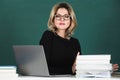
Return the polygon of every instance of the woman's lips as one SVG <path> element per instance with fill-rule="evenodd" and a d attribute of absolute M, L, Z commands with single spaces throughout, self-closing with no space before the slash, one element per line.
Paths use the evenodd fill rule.
<path fill-rule="evenodd" d="M 65 23 L 59 23 L 59 25 L 65 25 Z"/>

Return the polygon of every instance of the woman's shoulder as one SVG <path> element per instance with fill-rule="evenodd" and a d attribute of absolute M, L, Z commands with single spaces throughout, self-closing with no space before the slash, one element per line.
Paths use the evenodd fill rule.
<path fill-rule="evenodd" d="M 78 44 L 79 42 L 79 40 L 77 38 L 73 37 L 71 37 L 71 41 Z"/>
<path fill-rule="evenodd" d="M 45 34 L 53 34 L 53 32 L 49 30 L 45 30 L 44 33 Z"/>
<path fill-rule="evenodd" d="M 78 39 L 74 37 L 71 37 L 71 40 L 74 41 L 78 41 Z"/>
<path fill-rule="evenodd" d="M 43 36 L 53 36 L 55 34 L 53 32 L 49 30 L 45 30 L 43 33 Z"/>

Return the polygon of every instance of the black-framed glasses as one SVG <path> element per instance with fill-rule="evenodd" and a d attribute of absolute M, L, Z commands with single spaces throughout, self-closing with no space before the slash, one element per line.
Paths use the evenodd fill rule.
<path fill-rule="evenodd" d="M 54 15 L 55 19 L 59 21 L 63 18 L 65 21 L 69 20 L 71 16 L 67 14 L 63 15 L 58 14 Z"/>

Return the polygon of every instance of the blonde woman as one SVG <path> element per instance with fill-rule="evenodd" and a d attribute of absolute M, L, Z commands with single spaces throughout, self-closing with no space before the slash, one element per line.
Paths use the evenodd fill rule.
<path fill-rule="evenodd" d="M 40 45 L 43 45 L 45 52 L 47 62 L 50 74 L 53 75 L 59 74 L 57 75 L 64 74 L 70 74 L 74 75 L 76 72 L 76 56 L 79 54 L 81 54 L 81 49 L 80 44 L 78 40 L 78 39 L 72 37 L 72 35 L 77 24 L 76 18 L 75 14 L 71 5 L 65 2 L 60 3 L 56 4 L 55 4 L 52 9 L 50 15 L 48 22 L 48 30 L 47 30 L 44 32 L 40 41 Z M 114 69 L 115 71 L 118 67 L 118 65 L 116 64 L 112 67 L 116 69 Z"/>
<path fill-rule="evenodd" d="M 78 54 L 82 51 L 81 50 L 79 42 L 76 38 L 71 37 L 75 28 L 77 23 L 76 21 L 76 17 L 74 12 L 70 4 L 69 4 L 65 2 L 61 3 L 59 3 L 53 6 L 53 8 L 52 8 L 48 22 L 48 27 L 49 29 L 44 32 L 42 37 L 40 41 L 40 45 L 43 45 L 44 47 L 46 57 L 50 74 L 75 74 L 76 68 L 75 69 L 76 64 L 75 63 L 75 59 L 77 55 Z"/>

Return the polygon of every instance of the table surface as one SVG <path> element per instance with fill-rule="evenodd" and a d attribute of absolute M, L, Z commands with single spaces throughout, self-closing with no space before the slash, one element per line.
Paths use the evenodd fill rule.
<path fill-rule="evenodd" d="M 27 76 L 23 76 L 19 77 L 19 79 L 17 80 L 42 80 L 40 79 L 45 80 L 97 80 L 95 79 L 100 80 L 120 80 L 120 74 L 118 72 L 117 74 L 115 73 L 113 74 L 112 74 L 111 78 L 87 78 L 75 77 L 76 76 L 70 77 L 37 77 Z"/>
<path fill-rule="evenodd" d="M 29 76 L 25 76 L 11 77 L 5 77 L 4 79 L 0 77 L 0 80 L 120 80 L 120 73 L 116 73 L 112 74 L 111 78 L 83 78 L 74 76 L 66 77 L 41 77 Z"/>

